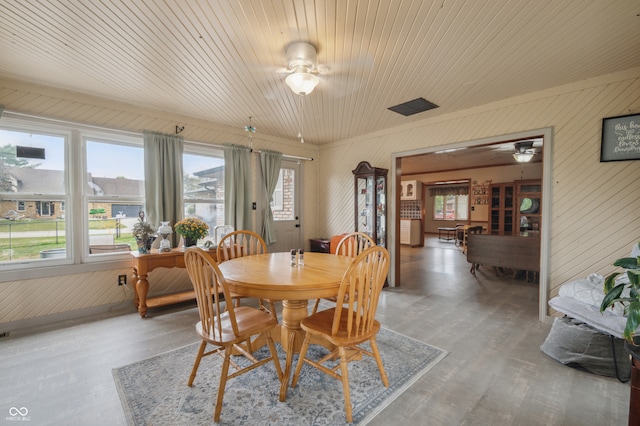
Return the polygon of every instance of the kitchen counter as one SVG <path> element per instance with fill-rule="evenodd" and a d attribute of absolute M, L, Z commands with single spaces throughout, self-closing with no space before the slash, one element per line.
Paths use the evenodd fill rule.
<path fill-rule="evenodd" d="M 400 218 L 400 244 L 409 245 L 413 247 L 418 246 L 423 246 L 423 237 L 421 227 L 421 219 L 404 219 Z"/>

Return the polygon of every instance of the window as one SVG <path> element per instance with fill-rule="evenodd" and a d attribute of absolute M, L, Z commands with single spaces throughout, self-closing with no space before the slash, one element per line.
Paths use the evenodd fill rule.
<path fill-rule="evenodd" d="M 131 231 L 140 211 L 145 209 L 143 137 L 122 132 L 97 130 L 73 123 L 50 122 L 44 119 L 24 119 L 5 112 L 0 128 L 0 271 L 27 269 L 36 265 L 42 267 L 69 264 L 69 273 L 82 263 L 128 258 L 126 253 L 91 254 L 91 245 L 105 245 L 128 244 L 135 251 L 136 244 Z M 188 215 L 199 216 L 212 227 L 224 224 L 224 159 L 222 150 L 185 142 L 185 189 L 184 206 Z"/>
<path fill-rule="evenodd" d="M 433 220 L 448 220 L 455 221 L 468 220 L 469 195 L 436 195 L 434 198 L 434 213 Z"/>
<path fill-rule="evenodd" d="M 215 227 L 225 224 L 224 209 L 224 152 L 210 150 L 206 151 L 198 150 L 195 146 L 189 147 L 185 145 L 185 151 L 183 155 L 184 217 L 198 217 L 209 225 L 209 236 L 213 238 L 213 231 Z"/>
<path fill-rule="evenodd" d="M 0 211 L 6 220 L 0 221 L 0 265 L 28 261 L 41 261 L 52 258 L 66 257 L 67 244 L 66 223 L 62 213 L 61 205 L 68 199 L 65 156 L 69 134 L 65 132 L 28 126 L 24 125 L 0 128 Z"/>
<path fill-rule="evenodd" d="M 133 251 L 138 247 L 132 233 L 133 226 L 138 220 L 139 211 L 144 211 L 144 155 L 141 138 L 108 138 L 101 134 L 100 137 L 88 136 L 84 139 L 86 150 L 86 166 L 85 201 L 87 212 L 87 238 L 89 246 L 85 253 L 92 254 L 91 246 L 102 245 L 129 244 Z"/>

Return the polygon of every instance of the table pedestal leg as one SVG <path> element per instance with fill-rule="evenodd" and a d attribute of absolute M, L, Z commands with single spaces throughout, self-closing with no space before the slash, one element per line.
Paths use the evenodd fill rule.
<path fill-rule="evenodd" d="M 280 391 L 280 401 L 285 402 L 290 378 L 293 356 L 294 353 L 299 353 L 301 348 L 305 333 L 300 326 L 300 321 L 308 316 L 308 300 L 283 300 L 281 335 L 280 343 L 287 355 Z"/>

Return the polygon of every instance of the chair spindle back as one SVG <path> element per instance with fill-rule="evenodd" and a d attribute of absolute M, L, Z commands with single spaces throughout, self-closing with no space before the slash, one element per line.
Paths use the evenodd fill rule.
<path fill-rule="evenodd" d="M 361 232 L 355 232 L 346 235 L 345 237 L 340 240 L 336 248 L 336 254 L 355 258 L 366 249 L 376 245 L 372 237 L 365 233 Z"/>
<path fill-rule="evenodd" d="M 214 341 L 222 341 L 222 315 L 228 316 L 229 322 L 235 335 L 239 335 L 233 304 L 226 305 L 225 301 L 231 301 L 231 295 L 225 280 L 214 259 L 205 251 L 197 247 L 190 247 L 185 250 L 185 265 L 195 292 L 199 314 L 203 331 Z"/>
<path fill-rule="evenodd" d="M 390 260 L 388 251 L 383 247 L 374 245 L 365 250 L 355 258 L 343 277 L 337 298 L 337 300 L 345 300 L 344 309 L 336 309 L 332 326 L 332 335 L 336 336 L 343 321 L 342 315 L 349 315 L 346 319 L 346 333 L 351 338 L 366 335 L 373 327 L 380 293 L 388 273 Z"/>
<path fill-rule="evenodd" d="M 251 231 L 245 230 L 238 230 L 225 235 L 218 244 L 217 253 L 218 262 L 222 263 L 223 262 L 231 259 L 250 255 L 263 254 L 267 253 L 267 249 L 266 244 L 262 238 L 257 234 Z"/>

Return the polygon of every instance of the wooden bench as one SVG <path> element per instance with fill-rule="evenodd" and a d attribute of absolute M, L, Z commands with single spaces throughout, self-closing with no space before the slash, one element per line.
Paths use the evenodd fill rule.
<path fill-rule="evenodd" d="M 481 265 L 491 266 L 497 268 L 507 268 L 515 271 L 522 270 L 524 271 L 539 272 L 540 268 L 540 239 L 534 237 L 506 236 L 483 234 L 469 234 L 467 244 L 467 260 L 472 264 L 470 273 L 475 274 L 476 269 Z"/>

